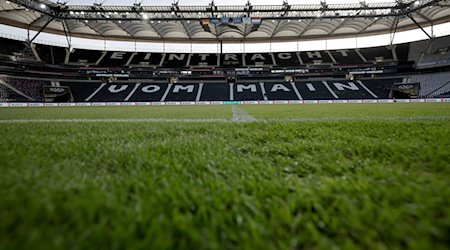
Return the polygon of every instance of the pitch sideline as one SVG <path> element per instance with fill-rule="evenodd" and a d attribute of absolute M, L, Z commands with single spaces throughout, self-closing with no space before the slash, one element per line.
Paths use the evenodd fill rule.
<path fill-rule="evenodd" d="M 22 119 L 0 120 L 0 124 L 35 123 L 137 123 L 141 122 L 148 123 L 231 123 L 254 122 L 262 123 L 281 122 L 303 123 L 324 122 L 355 122 L 362 121 L 360 122 L 383 121 L 397 121 L 401 122 L 414 121 L 450 121 L 450 116 L 427 116 L 405 117 L 337 117 L 329 118 L 331 117 L 315 118 L 287 118 L 265 119 L 261 118 L 257 119 L 251 116 L 242 118 L 242 117 L 232 119 L 218 118 L 207 119 L 209 118 L 192 118 L 194 119 L 186 118 L 179 119 L 175 118 L 174 119 L 160 118 L 131 118 L 99 119 L 26 119 Z"/>

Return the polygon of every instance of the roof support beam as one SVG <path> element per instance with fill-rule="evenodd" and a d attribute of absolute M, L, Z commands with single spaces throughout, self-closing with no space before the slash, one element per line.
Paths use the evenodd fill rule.
<path fill-rule="evenodd" d="M 273 38 L 278 31 L 278 26 L 279 28 L 280 22 L 283 20 L 277 20 L 277 23 L 273 30 L 272 35 L 271 33 L 271 38 Z"/>
<path fill-rule="evenodd" d="M 63 19 L 62 24 L 63 28 L 66 39 L 68 44 L 69 50 L 72 48 L 71 46 L 70 31 L 68 26 L 65 19 L 64 21 Z"/>
<path fill-rule="evenodd" d="M 187 25 L 183 22 L 185 21 L 180 21 L 185 31 L 189 38 L 189 39 L 193 38 L 191 36 L 191 34 L 186 26 Z"/>
<path fill-rule="evenodd" d="M 426 36 L 430 39 L 432 39 L 432 36 L 428 34 L 418 22 L 413 18 L 411 14 L 406 15 L 415 23 L 417 27 L 419 27 Z"/>
<path fill-rule="evenodd" d="M 390 34 L 391 38 L 390 45 L 392 46 L 394 40 L 398 25 L 399 21 L 399 19 L 397 16 L 393 21 L 391 28 L 391 30 Z"/>
<path fill-rule="evenodd" d="M 119 20 L 118 22 L 120 23 L 114 22 L 114 23 L 116 26 L 122 30 L 131 37 L 131 38 L 136 39 L 133 34 L 131 34 L 128 30 L 124 28 L 120 25 L 120 24 L 123 22 Z"/>
<path fill-rule="evenodd" d="M 100 36 L 104 38 L 104 37 L 103 33 L 91 26 L 91 22 L 86 22 L 84 23 L 86 27 L 90 28 L 92 30 L 96 33 L 100 35 Z"/>
<path fill-rule="evenodd" d="M 47 21 L 40 29 L 35 35 L 32 39 L 29 39 L 29 36 L 28 38 L 29 41 L 27 41 L 31 44 L 43 30 L 47 27 L 49 23 L 55 19 L 54 17 L 49 17 L 49 19 Z M 27 34 L 29 35 L 29 33 Z"/>
<path fill-rule="evenodd" d="M 164 37 L 158 28 L 157 26 L 156 28 L 154 24 L 153 26 L 153 21 L 150 21 L 149 24 L 157 33 L 161 38 L 162 39 L 164 40 L 165 39 Z"/>
<path fill-rule="evenodd" d="M 315 20 L 311 20 L 304 29 L 297 37 L 298 39 L 302 37 L 303 35 L 309 28 L 314 21 Z"/>
<path fill-rule="evenodd" d="M 333 28 L 334 29 L 329 32 L 330 36 L 332 33 L 333 35 L 335 31 L 344 26 L 345 22 L 346 24 L 349 19 L 344 19 L 346 20 L 341 21 L 341 23 L 340 23 Z"/>
<path fill-rule="evenodd" d="M 375 19 L 375 20 L 362 29 L 358 31 L 357 35 L 361 34 L 362 33 L 375 24 L 379 19 Z"/>
<path fill-rule="evenodd" d="M 44 18 L 45 17 L 47 16 L 43 14 L 42 15 L 38 17 L 29 24 L 28 23 L 28 28 L 29 28 L 39 21 L 40 20 Z"/>

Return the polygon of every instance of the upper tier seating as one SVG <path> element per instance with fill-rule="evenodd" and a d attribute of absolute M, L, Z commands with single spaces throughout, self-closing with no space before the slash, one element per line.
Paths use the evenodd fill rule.
<path fill-rule="evenodd" d="M 96 65 L 96 64 L 106 52 L 95 50 L 74 49 L 70 54 L 69 59 L 69 64 L 80 65 Z"/>
<path fill-rule="evenodd" d="M 450 36 L 445 36 L 447 37 L 442 37 L 431 40 L 421 41 L 410 44 L 409 61 L 415 61 L 417 68 L 429 68 L 442 66 L 446 66 L 450 65 Z"/>
<path fill-rule="evenodd" d="M 391 48 L 387 46 L 383 46 L 385 47 L 366 48 L 360 49 L 360 52 L 363 57 L 368 61 L 378 62 L 389 61 L 393 61 L 394 59 L 393 52 Z"/>
<path fill-rule="evenodd" d="M 41 61 L 46 63 L 49 64 L 63 64 L 65 61 L 67 51 L 66 48 L 54 46 L 36 44 L 35 47 L 36 51 L 38 54 Z"/>
<path fill-rule="evenodd" d="M 68 59 L 67 64 L 80 66 L 84 65 L 104 67 L 151 67 L 174 68 L 203 67 L 238 68 L 251 66 L 254 67 L 270 67 L 274 66 L 283 67 L 303 67 L 311 65 L 326 65 L 335 64 L 339 65 L 364 64 L 378 62 L 389 62 L 394 60 L 403 61 L 407 60 L 409 44 L 395 45 L 393 51 L 387 46 L 376 47 L 372 48 L 319 51 L 286 52 L 274 53 L 231 53 L 219 54 L 157 53 L 135 52 L 104 51 L 96 50 L 74 49 L 69 53 L 67 48 L 39 44 L 35 44 L 35 49 L 40 60 L 48 64 L 63 64 L 68 53 Z M 23 51 L 25 47 L 24 42 L 0 38 L 3 46 L 0 49 L 0 54 L 9 55 Z M 442 55 L 443 50 L 439 50 Z"/>
<path fill-rule="evenodd" d="M 25 45 L 23 42 L 9 39 L 4 38 L 0 38 L 0 45 L 1 43 L 0 50 L 0 54 L 5 55 L 13 55 L 13 53 L 19 53 L 23 50 L 25 49 Z"/>

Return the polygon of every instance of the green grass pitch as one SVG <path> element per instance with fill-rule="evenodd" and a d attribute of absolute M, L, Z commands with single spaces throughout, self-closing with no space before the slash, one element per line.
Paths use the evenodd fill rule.
<path fill-rule="evenodd" d="M 395 249 L 448 249 L 450 242 L 450 104 L 395 104 L 250 105 L 133 107 L 0 108 L 0 249 Z M 245 122 L 250 116 L 255 122 Z"/>

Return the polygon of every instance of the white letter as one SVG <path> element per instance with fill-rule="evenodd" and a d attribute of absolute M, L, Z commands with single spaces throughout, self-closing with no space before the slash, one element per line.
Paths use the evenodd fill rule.
<path fill-rule="evenodd" d="M 282 90 L 286 92 L 289 92 L 290 91 L 287 87 L 282 84 L 274 84 L 271 90 L 271 92 L 277 92 L 278 90 Z"/>
<path fill-rule="evenodd" d="M 145 58 L 144 56 L 144 60 L 149 60 L 151 55 L 151 53 L 146 53 Z"/>
<path fill-rule="evenodd" d="M 237 55 L 233 54 L 225 54 L 224 60 L 227 61 L 231 60 L 232 58 L 232 60 L 237 61 L 238 59 L 237 60 Z"/>
<path fill-rule="evenodd" d="M 238 84 L 237 87 L 237 92 L 243 92 L 245 88 L 246 89 L 250 89 L 251 92 L 257 92 L 256 86 L 255 84 L 251 84 L 247 86 Z"/>
<path fill-rule="evenodd" d="M 210 55 L 208 54 L 200 54 L 201 59 L 199 60 L 203 61 L 207 60 L 205 59 Z"/>
<path fill-rule="evenodd" d="M 348 56 L 348 52 L 347 54 L 348 50 L 337 50 L 336 52 L 340 53 L 342 55 L 340 56 L 347 57 Z"/>
<path fill-rule="evenodd" d="M 265 60 L 265 57 L 261 54 L 254 54 L 251 58 L 250 60 L 253 61 L 257 60 L 255 59 Z"/>
<path fill-rule="evenodd" d="M 315 52 L 306 52 L 308 57 L 311 59 L 320 58 L 322 58 L 321 54 L 319 54 L 321 53 L 317 51 Z"/>
<path fill-rule="evenodd" d="M 292 57 L 293 56 L 289 53 L 278 53 L 278 58 L 281 59 L 285 60 L 286 59 L 291 59 Z"/>
<path fill-rule="evenodd" d="M 174 54 L 170 54 L 169 56 L 169 60 L 174 60 L 176 58 L 178 60 L 184 60 L 185 54 L 179 54 L 181 55 Z"/>
<path fill-rule="evenodd" d="M 173 91 L 173 93 L 177 93 L 181 90 L 187 90 L 188 94 L 189 93 L 193 92 L 194 88 L 194 85 L 183 86 L 181 85 L 175 85 Z"/>
<path fill-rule="evenodd" d="M 117 89 L 116 90 L 117 85 L 112 85 L 107 89 L 112 93 L 118 93 L 127 89 L 128 87 L 128 85 L 123 85 L 119 87 L 121 88 Z"/>
<path fill-rule="evenodd" d="M 161 87 L 157 85 L 149 85 L 147 86 L 146 86 L 142 88 L 142 92 L 147 93 L 154 93 L 160 90 Z"/>
<path fill-rule="evenodd" d="M 344 84 L 340 83 L 333 83 L 337 89 L 342 91 L 342 90 L 346 89 L 355 90 L 359 90 L 359 88 L 352 82 L 348 82 L 348 86 Z"/>
<path fill-rule="evenodd" d="M 123 57 L 125 54 L 125 52 L 114 52 L 111 56 L 110 58 L 113 59 L 123 59 Z"/>

